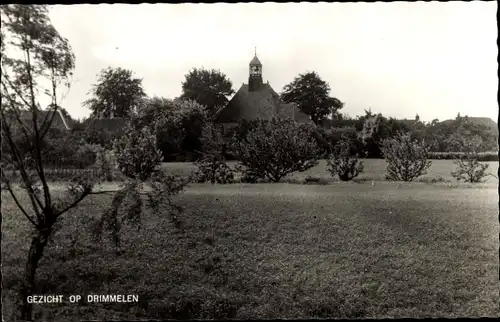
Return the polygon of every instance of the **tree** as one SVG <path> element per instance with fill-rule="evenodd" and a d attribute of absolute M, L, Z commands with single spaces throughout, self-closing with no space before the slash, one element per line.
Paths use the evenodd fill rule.
<path fill-rule="evenodd" d="M 393 137 L 400 132 L 404 133 L 409 132 L 409 127 L 403 123 L 393 118 L 388 119 L 381 114 L 374 114 L 367 110 L 364 119 L 363 127 L 358 136 L 364 147 L 365 156 L 369 158 L 378 158 L 382 157 L 381 146 L 382 141 Z"/>
<path fill-rule="evenodd" d="M 315 124 L 319 125 L 321 121 L 330 115 L 337 113 L 337 111 L 343 107 L 343 103 L 337 98 L 329 96 L 330 92 L 330 86 L 318 76 L 317 72 L 309 72 L 304 74 L 300 74 L 290 83 L 284 86 L 283 91 L 280 96 L 282 101 L 285 103 L 293 103 L 297 104 L 300 110 L 311 117 L 311 119 Z"/>
<path fill-rule="evenodd" d="M 426 174 L 426 170 L 431 166 L 432 162 L 428 160 L 429 156 L 429 147 L 426 142 L 413 139 L 409 133 L 398 133 L 394 138 L 382 140 L 382 152 L 387 164 L 387 173 L 386 178 L 389 180 L 400 180 L 410 182 L 422 175 Z"/>
<path fill-rule="evenodd" d="M 198 152 L 202 150 L 200 138 L 202 134 L 202 130 L 206 123 L 208 118 L 206 109 L 195 101 L 187 100 L 174 100 L 167 104 L 164 109 L 165 112 L 159 113 L 156 121 L 154 124 L 158 147 L 161 151 L 166 161 L 176 160 L 181 157 L 186 158 L 197 158 Z"/>
<path fill-rule="evenodd" d="M 228 103 L 228 96 L 234 94 L 234 90 L 232 88 L 232 83 L 225 74 L 217 70 L 208 70 L 203 68 L 199 69 L 194 68 L 185 76 L 185 80 L 182 84 L 182 94 L 179 99 L 195 100 L 199 104 L 205 106 L 210 116 L 215 117 L 220 109 Z"/>
<path fill-rule="evenodd" d="M 121 68 L 112 68 L 103 69 L 98 76 L 98 83 L 93 85 L 90 93 L 93 97 L 82 103 L 91 110 L 94 117 L 98 116 L 105 117 L 125 117 L 129 116 L 131 112 L 137 109 L 145 95 L 142 86 L 142 79 L 133 77 L 132 71 Z"/>
<path fill-rule="evenodd" d="M 319 153 L 319 149 L 312 133 L 313 129 L 310 127 L 303 126 L 290 119 L 278 117 L 274 117 L 268 121 L 260 120 L 255 127 L 251 128 L 243 140 L 233 140 L 234 149 L 241 166 L 252 173 L 252 175 L 262 178 L 266 177 L 272 181 L 277 182 L 282 178 L 289 174 L 297 171 L 302 172 L 318 164 Z"/>
<path fill-rule="evenodd" d="M 61 85 L 69 86 L 75 59 L 68 41 L 62 37 L 50 22 L 46 5 L 19 5 L 1 5 L 0 11 L 2 27 L 1 31 L 1 88 L 2 104 L 0 110 L 2 143 L 4 143 L 1 159 L 1 172 L 2 188 L 6 190 L 26 220 L 31 224 L 33 232 L 23 275 L 23 284 L 21 290 L 21 307 L 19 311 L 22 320 L 32 320 L 32 304 L 27 302 L 27 297 L 34 293 L 37 269 L 45 248 L 61 216 L 75 207 L 91 193 L 95 183 L 93 179 L 78 175 L 70 181 L 63 196 L 58 198 L 52 192 L 49 186 L 43 160 L 46 149 L 44 139 L 59 108 L 58 101 Z M 51 102 L 49 109 L 54 113 L 42 113 L 38 99 L 42 93 L 50 97 Z M 19 197 L 24 190 L 30 201 L 28 205 L 21 203 Z M 20 176 L 21 185 L 17 188 L 11 179 Z M 23 138 L 22 143 L 16 140 L 17 135 Z M 50 83 L 49 88 L 44 88 L 43 83 Z"/>

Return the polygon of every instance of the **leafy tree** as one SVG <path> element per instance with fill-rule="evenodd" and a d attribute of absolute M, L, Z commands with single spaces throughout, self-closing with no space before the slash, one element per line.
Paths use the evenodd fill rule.
<path fill-rule="evenodd" d="M 345 135 L 343 135 L 340 141 L 335 145 L 334 152 L 332 153 L 327 161 L 327 169 L 332 176 L 338 175 L 339 179 L 343 181 L 349 181 L 353 179 L 359 175 L 363 170 L 364 166 L 362 161 L 359 161 L 357 154 L 353 153 L 352 144 L 351 140 Z"/>
<path fill-rule="evenodd" d="M 499 148 L 497 142 L 498 138 L 496 133 L 492 129 L 485 125 L 471 120 L 466 116 L 458 116 L 453 120 L 441 122 L 434 120 L 426 126 L 423 135 L 426 141 L 431 143 L 431 151 L 438 152 L 458 152 L 461 148 L 461 144 L 457 145 L 457 138 L 462 138 L 468 140 L 472 140 L 479 144 L 479 152 L 495 151 Z"/>
<path fill-rule="evenodd" d="M 280 96 L 282 101 L 285 103 L 293 103 L 297 104 L 300 110 L 311 117 L 311 119 L 315 124 L 319 125 L 322 120 L 335 113 L 343 107 L 343 103 L 338 99 L 330 96 L 330 86 L 318 76 L 317 72 L 309 72 L 304 74 L 300 74 L 290 83 L 284 86 L 283 91 Z"/>
<path fill-rule="evenodd" d="M 250 129 L 244 140 L 233 140 L 234 149 L 241 166 L 248 170 L 255 176 L 259 178 L 266 177 L 272 181 L 277 182 L 282 178 L 289 174 L 297 171 L 302 172 L 318 164 L 319 152 L 317 144 L 311 132 L 311 128 L 302 126 L 290 119 L 278 117 L 274 117 L 268 121 L 259 120 L 258 125 Z"/>
<path fill-rule="evenodd" d="M 177 160 L 181 157 L 187 158 L 196 159 L 202 148 L 200 138 L 202 134 L 202 130 L 206 123 L 208 118 L 206 110 L 204 107 L 194 101 L 188 100 L 175 100 L 170 103 L 170 107 L 165 108 L 166 113 L 161 113 L 154 124 L 158 147 L 162 151 L 165 161 Z"/>
<path fill-rule="evenodd" d="M 198 69 L 194 68 L 185 76 L 185 80 L 182 84 L 182 94 L 179 99 L 186 100 L 191 100 L 195 101 L 199 104 L 205 106 L 210 116 L 215 117 L 218 111 L 228 103 L 228 96 L 234 94 L 234 90 L 232 88 L 232 83 L 225 74 L 217 70 L 209 70 L 202 68 Z"/>
<path fill-rule="evenodd" d="M 414 140 L 409 133 L 398 133 L 394 138 L 386 139 L 382 142 L 382 149 L 383 155 L 387 163 L 387 179 L 396 181 L 398 180 L 410 182 L 422 175 L 426 174 L 426 170 L 431 166 L 431 162 L 429 159 L 429 146 L 423 141 Z"/>
<path fill-rule="evenodd" d="M 75 59 L 68 41 L 59 34 L 49 20 L 47 5 L 21 5 L 15 4 L 0 6 L 1 25 L 1 67 L 0 71 L 2 104 L 0 109 L 2 142 L 1 171 L 2 188 L 7 191 L 33 230 L 31 241 L 23 274 L 23 284 L 21 290 L 21 307 L 19 311 L 21 320 L 31 320 L 33 307 L 27 301 L 27 297 L 33 294 L 39 262 L 61 216 L 75 207 L 91 193 L 96 180 L 82 176 L 77 176 L 70 181 L 62 197 L 55 196 L 49 187 L 43 157 L 46 152 L 45 138 L 59 108 L 58 103 L 59 91 L 62 85 L 69 86 Z M 50 110 L 54 113 L 42 113 L 37 98 L 43 93 L 51 98 Z M 28 196 L 29 204 L 22 204 L 19 197 L 23 192 Z M 11 179 L 19 174 L 21 185 L 17 188 Z M 43 83 L 50 83 L 50 88 L 43 88 Z M 22 141 L 15 140 L 18 135 L 22 137 Z M 30 115 L 26 119 L 23 115 Z"/>
<path fill-rule="evenodd" d="M 364 146 L 365 156 L 369 158 L 378 158 L 382 157 L 381 144 L 383 140 L 391 138 L 395 136 L 400 132 L 404 133 L 409 132 L 409 128 L 403 123 L 393 118 L 386 119 L 382 114 L 372 114 L 371 111 L 364 117 L 363 127 L 358 136 Z"/>
<path fill-rule="evenodd" d="M 162 97 L 153 97 L 144 99 L 138 109 L 137 117 L 132 118 L 133 126 L 137 128 L 141 128 L 146 126 L 150 126 L 154 130 L 155 125 L 158 119 L 160 119 L 173 111 L 174 108 L 177 101 L 169 99 Z"/>
<path fill-rule="evenodd" d="M 132 111 L 136 110 L 141 103 L 142 99 L 146 96 L 142 87 L 142 79 L 133 77 L 132 71 L 121 68 L 114 68 L 108 67 L 107 69 L 103 69 L 98 76 L 98 83 L 93 85 L 90 93 L 93 97 L 82 103 L 91 110 L 94 117 L 100 116 L 105 117 L 128 117 Z"/>

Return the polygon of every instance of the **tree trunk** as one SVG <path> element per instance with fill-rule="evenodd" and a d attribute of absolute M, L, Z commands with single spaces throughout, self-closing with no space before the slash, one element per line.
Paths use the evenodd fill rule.
<path fill-rule="evenodd" d="M 32 304 L 28 303 L 27 297 L 34 294 L 36 273 L 40 259 L 42 258 L 44 249 L 47 244 L 51 229 L 49 228 L 41 231 L 37 230 L 35 235 L 32 240 L 28 255 L 28 259 L 26 263 L 24 275 L 24 284 L 21 293 L 22 298 L 21 311 L 21 320 L 32 321 Z"/>

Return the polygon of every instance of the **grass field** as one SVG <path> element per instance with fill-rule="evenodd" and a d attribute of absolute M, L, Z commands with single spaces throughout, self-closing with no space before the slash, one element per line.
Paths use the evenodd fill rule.
<path fill-rule="evenodd" d="M 64 228 L 57 233 L 42 259 L 38 277 L 38 294 L 139 294 L 139 303 L 120 304 L 90 303 L 37 305 L 36 320 L 61 321 L 85 319 L 198 318 L 227 318 L 250 319 L 254 318 L 389 317 L 474 317 L 499 315 L 498 203 L 497 180 L 478 185 L 454 185 L 421 183 L 355 182 L 324 185 L 271 184 L 193 185 L 175 199 L 185 208 L 182 228 L 175 228 L 167 219 L 145 214 L 140 232 L 126 227 L 124 234 L 125 253 L 117 257 L 108 241 L 95 243 L 88 234 L 88 217 L 97 216 L 110 202 L 110 197 L 96 196 L 85 200 L 82 205 L 64 218 Z M 12 313 L 14 295 L 28 247 L 28 226 L 7 195 L 2 192 L 2 255 L 4 317 Z M 383 164 L 367 162 L 365 178 L 383 177 Z M 436 160 L 428 176 L 444 176 L 452 170 Z M 189 171 L 189 166 L 177 165 L 176 171 Z M 310 170 L 312 175 L 321 171 L 321 166 Z"/>

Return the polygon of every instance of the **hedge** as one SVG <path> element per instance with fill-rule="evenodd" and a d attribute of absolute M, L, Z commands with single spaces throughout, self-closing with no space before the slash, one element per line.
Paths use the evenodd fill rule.
<path fill-rule="evenodd" d="M 457 159 L 462 155 L 465 153 L 455 152 L 430 152 L 430 157 L 431 159 L 440 160 L 448 160 Z M 485 162 L 493 161 L 497 161 L 499 160 L 498 156 L 498 152 L 481 152 L 480 154 L 479 152 L 479 157 L 478 161 Z"/>

